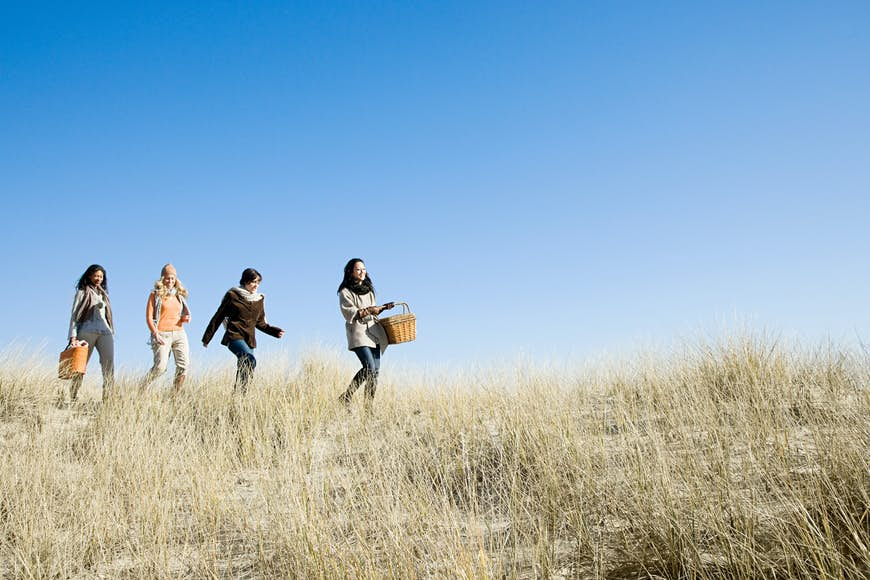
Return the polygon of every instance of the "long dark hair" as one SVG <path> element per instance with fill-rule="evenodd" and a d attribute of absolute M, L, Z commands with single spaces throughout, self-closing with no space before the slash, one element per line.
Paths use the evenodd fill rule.
<path fill-rule="evenodd" d="M 240 286 L 243 286 L 248 283 L 260 279 L 258 280 L 262 281 L 262 276 L 256 269 L 252 268 L 246 268 L 243 272 L 240 279 Z"/>
<path fill-rule="evenodd" d="M 95 272 L 100 271 L 103 273 L 103 280 L 101 286 L 106 293 L 108 292 L 106 271 L 101 265 L 95 264 L 91 264 L 86 270 L 79 279 L 76 285 L 78 290 L 84 290 L 87 286 L 91 285 L 90 278 Z"/>
<path fill-rule="evenodd" d="M 352 275 L 355 263 L 360 262 L 364 264 L 364 260 L 357 258 L 350 259 L 344 267 L 343 279 L 336 292 L 340 292 L 342 289 L 351 287 L 356 285 L 356 281 L 352 277 Z M 373 283 L 367 272 L 366 276 L 361 285 L 368 288 L 369 291 L 374 292 L 374 288 Z"/>

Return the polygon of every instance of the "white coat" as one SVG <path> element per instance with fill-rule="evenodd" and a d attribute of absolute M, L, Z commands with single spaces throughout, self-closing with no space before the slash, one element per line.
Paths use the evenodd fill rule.
<path fill-rule="evenodd" d="M 386 350 L 388 342 L 386 332 L 379 323 L 377 317 L 370 315 L 360 319 L 358 315 L 359 310 L 365 308 L 376 305 L 376 299 L 373 291 L 363 295 L 359 295 L 346 288 L 339 290 L 340 309 L 345 321 L 346 336 L 349 350 L 362 346 L 373 347 L 378 346 L 382 352 Z"/>

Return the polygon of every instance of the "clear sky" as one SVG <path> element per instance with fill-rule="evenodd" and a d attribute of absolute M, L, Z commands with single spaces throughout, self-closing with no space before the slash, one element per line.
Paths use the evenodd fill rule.
<path fill-rule="evenodd" d="M 249 265 L 261 270 L 269 322 L 287 329 L 282 342 L 263 336 L 258 352 L 297 351 L 311 344 L 346 346 L 335 293 L 346 259 L 364 257 L 381 300 L 405 300 L 418 316 L 418 341 L 387 351 L 395 363 L 461 365 L 525 354 L 581 359 L 647 342 L 662 342 L 733 319 L 809 340 L 870 338 L 868 255 L 870 233 L 870 2 L 418 2 L 3 2 L 0 6 L 0 191 L 2 198 L 4 324 L 0 325 L 0 343 L 43 345 L 52 357 L 64 344 L 75 280 L 91 262 L 105 266 L 116 319 L 116 364 L 123 369 L 143 368 L 151 362 L 143 313 L 147 294 L 162 265 L 171 260 L 191 292 L 193 357 L 200 365 L 233 360 L 217 339 L 204 351 L 198 339 L 223 294 Z"/>

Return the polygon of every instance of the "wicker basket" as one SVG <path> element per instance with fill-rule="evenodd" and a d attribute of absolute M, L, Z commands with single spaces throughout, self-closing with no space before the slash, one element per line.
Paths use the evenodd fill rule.
<path fill-rule="evenodd" d="M 416 336 L 416 316 L 411 312 L 407 304 L 403 302 L 399 302 L 395 304 L 403 306 L 403 313 L 379 319 L 379 322 L 386 332 L 388 339 L 388 344 L 396 344 L 415 340 Z"/>
<path fill-rule="evenodd" d="M 87 363 L 88 345 L 73 347 L 68 347 L 59 354 L 58 378 L 63 379 L 71 379 L 79 375 L 85 374 Z"/>

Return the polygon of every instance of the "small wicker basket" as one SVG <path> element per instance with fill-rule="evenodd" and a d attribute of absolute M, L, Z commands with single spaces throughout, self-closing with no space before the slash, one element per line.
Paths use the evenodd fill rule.
<path fill-rule="evenodd" d="M 416 316 L 410 310 L 407 303 L 401 302 L 395 304 L 403 306 L 403 313 L 379 319 L 379 322 L 386 332 L 388 340 L 388 344 L 396 344 L 415 340 L 416 336 Z"/>

